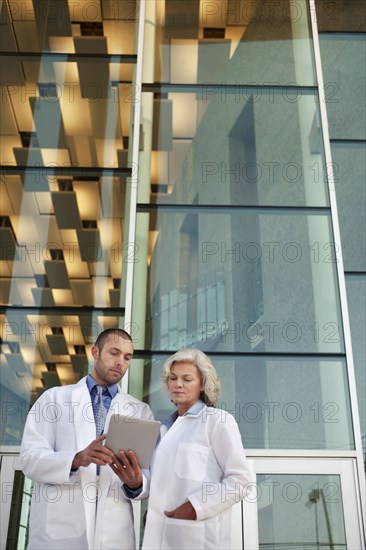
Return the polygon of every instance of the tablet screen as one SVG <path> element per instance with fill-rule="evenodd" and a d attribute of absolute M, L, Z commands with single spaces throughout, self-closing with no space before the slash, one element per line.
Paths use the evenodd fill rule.
<path fill-rule="evenodd" d="M 158 438 L 160 427 L 160 422 L 152 420 L 138 419 L 134 417 L 113 414 L 110 420 L 105 445 L 113 451 L 118 458 L 118 453 L 121 449 L 126 452 L 130 450 L 134 451 L 139 462 L 140 468 L 148 468 L 150 463 L 153 452 Z"/>

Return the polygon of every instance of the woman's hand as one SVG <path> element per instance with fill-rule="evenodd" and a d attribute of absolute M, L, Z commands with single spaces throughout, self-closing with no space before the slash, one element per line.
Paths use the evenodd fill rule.
<path fill-rule="evenodd" d="M 110 466 L 114 472 L 119 478 L 128 488 L 132 489 L 136 489 L 142 486 L 143 481 L 142 476 L 142 472 L 140 467 L 136 456 L 134 452 L 130 450 L 127 454 L 123 451 L 119 451 L 119 457 L 115 456 L 115 460 L 110 464 Z"/>
<path fill-rule="evenodd" d="M 193 506 L 190 501 L 187 501 L 172 511 L 166 511 L 164 512 L 166 516 L 172 518 L 176 519 L 191 520 L 196 520 L 197 516 L 196 517 L 196 512 Z"/>

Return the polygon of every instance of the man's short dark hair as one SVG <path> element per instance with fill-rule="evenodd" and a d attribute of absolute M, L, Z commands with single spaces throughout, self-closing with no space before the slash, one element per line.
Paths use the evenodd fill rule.
<path fill-rule="evenodd" d="M 109 335 L 112 334 L 116 335 L 117 337 L 121 337 L 124 339 L 132 342 L 133 341 L 129 333 L 123 329 L 121 329 L 117 327 L 113 328 L 110 328 L 103 331 L 99 334 L 95 342 L 95 346 L 102 350 L 104 344 Z"/>

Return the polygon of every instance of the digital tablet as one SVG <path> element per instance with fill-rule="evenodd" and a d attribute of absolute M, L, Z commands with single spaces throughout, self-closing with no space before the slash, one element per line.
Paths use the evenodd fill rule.
<path fill-rule="evenodd" d="M 153 452 L 158 438 L 160 427 L 160 422 L 151 420 L 139 419 L 129 416 L 112 414 L 106 436 L 105 445 L 115 453 L 118 458 L 120 449 L 126 452 L 130 450 L 134 451 L 138 460 L 139 464 L 141 468 L 148 468 L 150 463 Z"/>

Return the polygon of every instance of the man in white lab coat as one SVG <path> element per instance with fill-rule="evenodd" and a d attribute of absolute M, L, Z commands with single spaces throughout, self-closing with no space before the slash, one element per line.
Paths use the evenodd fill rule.
<path fill-rule="evenodd" d="M 103 445 L 104 435 L 96 436 L 96 426 L 92 401 L 99 385 L 103 387 L 103 404 L 107 413 L 105 431 L 112 412 L 138 418 L 152 419 L 153 415 L 148 405 L 121 391 L 118 384 L 129 367 L 134 351 L 132 339 L 127 332 L 117 328 L 108 329 L 100 334 L 92 348 L 94 363 L 91 375 L 85 377 L 76 384 L 52 388 L 44 392 L 29 412 L 25 427 L 20 455 L 21 467 L 26 476 L 35 481 L 30 518 L 28 550 L 62 550 L 135 549 L 135 543 L 132 507 L 122 491 L 122 483 L 112 470 L 113 453 Z"/>

